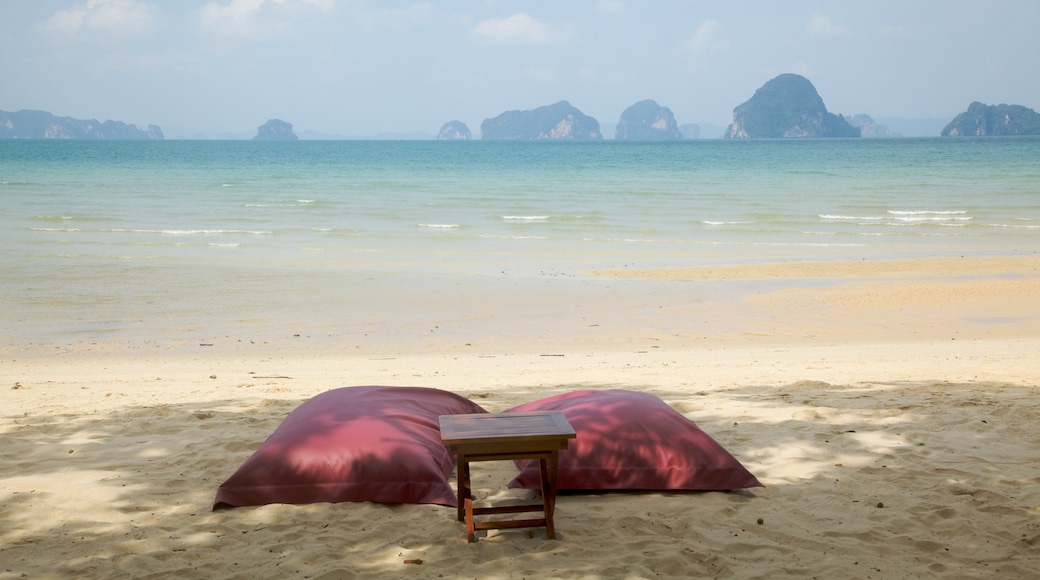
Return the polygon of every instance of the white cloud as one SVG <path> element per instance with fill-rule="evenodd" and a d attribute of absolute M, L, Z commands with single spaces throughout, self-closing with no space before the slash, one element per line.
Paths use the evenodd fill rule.
<path fill-rule="evenodd" d="M 88 0 L 85 4 L 71 9 L 56 12 L 47 19 L 44 27 L 51 32 L 70 36 L 85 33 L 99 33 L 109 35 L 120 35 L 131 36 L 145 33 L 151 30 L 155 19 L 154 10 L 149 4 L 135 0 Z"/>
<path fill-rule="evenodd" d="M 730 42 L 726 39 L 721 37 L 722 27 L 720 23 L 714 18 L 709 18 L 700 24 L 696 31 L 687 39 L 682 43 L 685 48 L 695 54 L 707 54 L 721 52 L 730 49 Z"/>
<path fill-rule="evenodd" d="M 550 27 L 527 14 L 521 12 L 507 18 L 493 18 L 479 22 L 472 31 L 473 35 L 491 42 L 505 44 L 520 44 L 539 45 L 551 43 L 554 35 Z"/>
<path fill-rule="evenodd" d="M 834 24 L 828 16 L 818 14 L 814 14 L 810 19 L 806 26 L 806 30 L 810 35 L 817 36 L 846 36 L 851 33 L 847 28 Z"/>
<path fill-rule="evenodd" d="M 263 20 L 260 13 L 265 5 L 282 5 L 289 7 L 300 5 L 310 6 L 325 11 L 331 10 L 334 6 L 335 0 L 232 0 L 225 5 L 215 1 L 207 3 L 199 12 L 198 21 L 201 27 L 219 34 L 240 35 L 263 31 L 277 30 L 281 28 L 281 23 L 274 20 Z"/>

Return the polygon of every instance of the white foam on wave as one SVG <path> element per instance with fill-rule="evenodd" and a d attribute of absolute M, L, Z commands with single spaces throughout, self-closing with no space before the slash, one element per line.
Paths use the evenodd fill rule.
<path fill-rule="evenodd" d="M 985 227 L 1001 228 L 1012 229 L 1040 229 L 1040 224 L 985 224 Z M 1033 221 L 1024 219 L 1021 221 Z"/>
<path fill-rule="evenodd" d="M 913 215 L 904 215 L 894 218 L 898 221 L 905 222 L 938 222 L 961 221 L 969 221 L 974 218 L 970 216 L 954 216 L 953 214 L 933 215 L 915 214 Z"/>
<path fill-rule="evenodd" d="M 76 232 L 86 232 L 132 234 L 152 234 L 172 236 L 183 236 L 200 235 L 204 236 L 221 235 L 271 235 L 275 232 L 261 230 L 189 229 L 184 230 L 164 229 L 106 228 L 94 230 L 86 230 L 78 228 L 34 228 L 34 230 L 39 231 Z"/>
<path fill-rule="evenodd" d="M 437 229 L 456 229 L 460 228 L 460 224 L 417 224 L 418 227 Z"/>
<path fill-rule="evenodd" d="M 757 222 L 751 221 L 725 221 L 705 220 L 701 220 L 700 223 L 705 225 L 712 226 L 739 225 L 752 225 Z"/>
<path fill-rule="evenodd" d="M 886 219 L 881 216 L 851 216 L 827 214 L 819 214 L 818 217 L 827 220 L 850 221 L 878 221 Z"/>
<path fill-rule="evenodd" d="M 501 235 L 483 234 L 478 237 L 485 239 L 494 239 L 517 240 L 547 240 L 552 238 L 545 236 L 519 236 Z"/>
<path fill-rule="evenodd" d="M 212 242 L 207 245 L 214 247 L 226 247 L 231 248 L 238 247 L 241 245 L 238 243 L 220 243 Z"/>
<path fill-rule="evenodd" d="M 500 218 L 506 221 L 544 221 L 550 219 L 551 216 L 547 215 L 504 215 Z"/>
<path fill-rule="evenodd" d="M 888 213 L 892 215 L 906 216 L 927 215 L 935 215 L 939 216 L 948 215 L 960 215 L 968 213 L 967 210 L 888 210 Z"/>

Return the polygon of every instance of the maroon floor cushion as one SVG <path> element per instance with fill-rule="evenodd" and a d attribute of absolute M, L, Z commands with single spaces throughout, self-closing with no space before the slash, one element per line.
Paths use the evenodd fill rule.
<path fill-rule="evenodd" d="M 729 490 L 756 487 L 763 485 L 723 447 L 694 423 L 653 395 L 623 390 L 586 390 L 566 393 L 514 407 L 512 411 L 561 410 L 578 435 L 559 456 L 558 490 Z M 522 472 L 509 483 L 510 487 L 540 489 L 538 464 L 535 460 L 516 461 Z"/>
<path fill-rule="evenodd" d="M 485 413 L 484 409 L 467 399 L 446 391 L 420 387 L 359 386 L 339 388 L 316 396 L 297 407 L 256 451 L 217 491 L 213 508 L 277 503 L 298 504 L 321 502 L 367 501 L 382 503 L 424 503 L 457 506 L 456 496 L 448 481 L 454 459 L 440 439 L 438 416 L 448 414 Z"/>

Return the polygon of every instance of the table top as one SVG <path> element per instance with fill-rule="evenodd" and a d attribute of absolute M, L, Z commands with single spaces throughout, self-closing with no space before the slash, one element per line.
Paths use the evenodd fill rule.
<path fill-rule="evenodd" d="M 445 444 L 483 443 L 571 439 L 576 437 L 575 431 L 560 411 L 536 411 L 532 412 L 486 413 L 451 415 L 443 415 L 439 417 L 441 436 Z"/>

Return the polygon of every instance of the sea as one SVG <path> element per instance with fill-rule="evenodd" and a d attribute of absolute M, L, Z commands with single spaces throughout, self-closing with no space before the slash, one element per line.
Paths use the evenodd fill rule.
<path fill-rule="evenodd" d="M 617 284 L 589 274 L 596 269 L 737 264 L 772 262 L 1036 254 L 1040 249 L 1040 137 L 959 138 L 545 142 L 481 141 L 0 141 L 0 340 L 6 344 L 177 341 L 211 345 L 214 340 L 287 340 L 317 334 L 346 345 L 376 335 L 386 343 L 463 320 L 485 320 L 535 294 L 543 304 L 581 305 L 583 292 L 608 292 Z M 680 291 L 711 291 L 701 284 Z"/>

